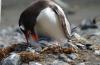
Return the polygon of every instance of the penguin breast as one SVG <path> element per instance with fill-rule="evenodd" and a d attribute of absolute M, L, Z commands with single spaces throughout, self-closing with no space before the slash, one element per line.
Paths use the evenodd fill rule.
<path fill-rule="evenodd" d="M 62 40 L 66 39 L 65 35 L 64 37 L 64 32 L 63 31 L 60 23 L 59 22 L 58 16 L 56 14 L 50 7 L 46 7 L 48 8 L 43 9 L 40 13 L 37 18 L 37 22 L 35 27 L 37 31 L 38 32 L 44 35 L 51 37 L 51 38 L 59 41 Z"/>

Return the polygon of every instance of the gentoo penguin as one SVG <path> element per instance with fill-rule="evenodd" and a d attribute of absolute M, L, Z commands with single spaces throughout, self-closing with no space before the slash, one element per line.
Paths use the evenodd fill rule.
<path fill-rule="evenodd" d="M 70 39 L 71 35 L 71 32 L 70 25 L 64 13 L 64 12 L 60 6 L 55 3 L 51 0 L 37 0 L 33 2 L 31 6 L 30 6 L 25 10 L 24 10 L 20 16 L 19 22 L 19 26 L 22 31 L 25 35 L 27 42 L 28 43 L 30 42 L 30 38 L 34 41 L 38 41 L 39 38 L 38 33 L 38 32 L 44 35 L 48 36 L 53 39 L 57 41 L 62 42 L 65 40 L 66 40 Z"/>

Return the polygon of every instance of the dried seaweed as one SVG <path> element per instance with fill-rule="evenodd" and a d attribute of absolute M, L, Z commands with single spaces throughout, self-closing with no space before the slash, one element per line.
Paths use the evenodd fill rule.
<path fill-rule="evenodd" d="M 41 55 L 37 53 L 30 52 L 26 51 L 21 51 L 23 52 L 17 53 L 21 56 L 22 62 L 26 62 L 24 63 L 31 61 L 40 61 L 41 57 Z"/>
<path fill-rule="evenodd" d="M 16 44 L 14 44 L 10 46 L 5 48 L 0 48 L 0 60 L 1 60 L 7 56 L 8 54 L 9 56 L 9 52 L 10 54 L 13 50 L 14 52 L 14 48 L 16 47 Z"/>
<path fill-rule="evenodd" d="M 51 46 L 53 47 L 48 47 L 44 48 L 41 52 L 42 54 L 44 53 L 51 54 L 49 53 L 54 54 L 61 53 L 59 54 L 63 53 L 68 54 L 76 52 L 74 48 L 63 48 L 59 46 Z"/>

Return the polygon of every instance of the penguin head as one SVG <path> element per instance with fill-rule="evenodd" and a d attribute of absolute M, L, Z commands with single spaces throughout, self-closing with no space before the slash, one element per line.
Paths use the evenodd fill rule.
<path fill-rule="evenodd" d="M 25 36 L 27 43 L 31 42 L 32 41 L 38 41 L 38 36 L 36 32 L 35 33 L 34 25 L 30 27 L 30 25 L 29 27 L 30 23 L 24 24 L 26 23 L 21 23 L 23 24 L 19 24 L 19 27 L 21 31 L 22 31 Z M 27 25 L 27 26 L 26 27 L 26 25 Z"/>

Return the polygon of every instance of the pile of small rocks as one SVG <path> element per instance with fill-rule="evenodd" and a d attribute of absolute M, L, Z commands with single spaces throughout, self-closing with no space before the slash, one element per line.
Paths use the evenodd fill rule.
<path fill-rule="evenodd" d="M 76 33 L 74 32 L 70 41 L 60 46 L 58 45 L 54 45 L 55 43 L 59 43 L 60 42 L 50 41 L 52 42 L 48 41 L 50 42 L 43 40 L 39 41 L 38 44 L 42 47 L 37 49 L 33 47 L 34 43 L 34 41 L 28 48 L 25 44 L 25 40 L 24 36 L 18 27 L 9 27 L 5 29 L 1 29 L 0 32 L 0 54 L 3 54 L 1 55 L 3 56 L 0 55 L 1 58 L 0 65 L 99 65 L 100 63 L 100 45 L 99 41 L 100 37 L 100 28 L 98 27 L 97 29 L 93 29 L 83 30 L 79 29 L 77 32 L 79 33 Z M 95 32 L 90 32 L 92 31 L 97 31 Z M 53 42 L 54 44 L 52 44 Z M 67 44 L 69 45 L 66 45 Z M 8 51 L 5 51 L 6 50 Z"/>

